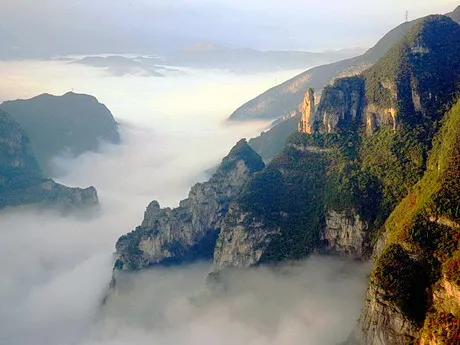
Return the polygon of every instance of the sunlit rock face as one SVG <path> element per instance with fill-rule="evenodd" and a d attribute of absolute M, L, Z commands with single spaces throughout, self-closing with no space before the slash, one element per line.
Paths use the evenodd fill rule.
<path fill-rule="evenodd" d="M 418 325 L 412 321 L 386 301 L 384 297 L 383 292 L 373 285 L 371 280 L 366 296 L 365 303 L 365 308 L 360 317 L 358 326 L 355 329 L 349 340 L 349 345 L 390 345 L 388 344 L 403 345 L 412 344 L 416 339 L 418 332 Z"/>
<path fill-rule="evenodd" d="M 254 173 L 263 169 L 264 165 L 260 157 L 249 146 L 245 140 L 241 140 L 224 159 L 216 172 L 209 181 L 196 184 L 191 190 L 187 199 L 181 201 L 179 207 L 172 209 L 168 208 L 162 209 L 156 200 L 147 207 L 142 225 L 132 232 L 120 238 L 116 246 L 119 257 L 115 267 L 124 270 L 135 270 L 155 264 L 169 264 L 194 261 L 200 259 L 212 259 L 216 241 L 221 229 L 223 219 L 228 210 L 230 202 L 240 194 L 243 187 Z"/>
<path fill-rule="evenodd" d="M 328 242 L 327 251 L 349 257 L 359 259 L 364 256 L 365 247 L 365 240 L 368 224 L 354 211 L 350 214 L 328 210 L 326 217 L 326 225 L 322 234 L 321 233 L 322 238 Z"/>
<path fill-rule="evenodd" d="M 36 159 L 28 136 L 22 128 L 7 114 L 1 111 L 0 113 L 0 208 L 34 204 L 46 206 L 53 206 L 64 210 L 70 208 L 82 206 L 94 205 L 98 203 L 98 197 L 95 187 L 90 187 L 85 189 L 77 188 L 69 188 L 43 176 L 42 172 Z"/>
<path fill-rule="evenodd" d="M 300 122 L 298 126 L 298 131 L 302 133 L 312 133 L 313 129 L 313 125 L 316 120 L 315 113 L 316 115 L 315 108 L 315 99 L 314 90 L 310 88 L 307 92 L 305 96 L 304 100 L 301 106 L 301 118 Z"/>

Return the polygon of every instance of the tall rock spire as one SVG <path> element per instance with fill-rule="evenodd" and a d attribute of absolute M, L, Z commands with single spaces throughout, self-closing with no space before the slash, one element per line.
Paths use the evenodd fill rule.
<path fill-rule="evenodd" d="M 300 122 L 298 126 L 298 131 L 302 133 L 312 133 L 313 129 L 313 125 L 315 121 L 315 107 L 314 90 L 311 88 L 309 88 L 306 94 L 303 102 L 301 108 L 301 112 L 302 114 Z"/>

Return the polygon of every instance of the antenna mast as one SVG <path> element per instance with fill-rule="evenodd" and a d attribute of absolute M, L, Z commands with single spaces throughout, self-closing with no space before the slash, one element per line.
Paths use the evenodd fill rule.
<path fill-rule="evenodd" d="M 406 9 L 405 16 L 405 22 L 408 22 L 409 20 L 409 13 Z"/>

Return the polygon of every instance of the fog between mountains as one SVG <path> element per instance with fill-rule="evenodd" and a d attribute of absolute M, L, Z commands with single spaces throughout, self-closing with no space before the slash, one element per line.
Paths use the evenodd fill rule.
<path fill-rule="evenodd" d="M 175 205 L 179 197 L 183 197 L 191 184 L 203 177 L 204 168 L 217 162 L 213 150 L 205 150 L 211 157 L 197 155 L 205 149 L 194 140 L 165 135 L 156 136 L 152 131 L 123 123 L 121 127 L 123 144 L 119 146 L 105 145 L 100 153 L 87 153 L 75 159 L 57 158 L 56 164 L 63 183 L 74 185 L 95 184 L 99 189 L 101 205 L 99 210 L 89 215 L 62 216 L 52 211 L 39 211 L 32 208 L 3 210 L 0 214 L 0 259 L 3 264 L 3 277 L 0 283 L 0 342 L 5 345 L 104 344 L 157 344 L 162 345 L 185 344 L 305 344 L 305 338 L 312 344 L 333 344 L 345 338 L 358 316 L 365 286 L 366 267 L 346 264 L 330 259 L 312 259 L 290 272 L 250 271 L 234 277 L 234 284 L 227 295 L 211 300 L 196 298 L 205 287 L 205 278 L 211 267 L 206 264 L 167 270 L 152 270 L 133 275 L 130 289 L 109 300 L 107 307 L 101 311 L 100 303 L 111 277 L 114 245 L 118 237 L 141 222 L 143 211 L 150 200 L 156 198 L 166 205 Z M 196 154 L 189 158 L 176 142 L 177 151 L 168 149 L 167 141 L 178 140 Z M 227 129 L 214 133 L 222 140 Z"/>
<path fill-rule="evenodd" d="M 3 99 L 29 97 L 31 90 L 64 93 L 74 85 L 79 92 L 87 85 L 85 92 L 95 95 L 111 109 L 120 124 L 122 143 L 118 146 L 103 144 L 99 153 L 88 153 L 75 158 L 66 157 L 65 152 L 54 160 L 56 180 L 68 185 L 85 187 L 93 184 L 98 190 L 101 205 L 95 212 L 64 217 L 51 210 L 46 211 L 29 208 L 6 209 L 0 212 L 0 259 L 2 263 L 2 278 L 0 282 L 0 344 L 5 345 L 23 345 L 152 344 L 165 345 L 188 344 L 306 344 L 335 344 L 346 336 L 357 318 L 364 291 L 366 267 L 345 265 L 335 260 L 313 259 L 289 272 L 272 273 L 266 270 L 250 271 L 237 276 L 228 294 L 216 300 L 196 298 L 204 288 L 204 281 L 210 269 L 209 263 L 176 269 L 147 271 L 133 275 L 132 288 L 109 301 L 106 309 L 100 310 L 100 302 L 105 293 L 112 274 L 114 244 L 119 236 L 131 230 L 142 221 L 143 213 L 150 200 L 157 199 L 162 206 L 176 206 L 194 183 L 207 178 L 206 170 L 217 165 L 239 139 L 257 134 L 266 124 L 225 125 L 222 121 L 240 103 L 242 94 L 232 99 L 235 88 L 249 81 L 214 72 L 194 73 L 166 83 L 167 77 L 156 85 L 150 78 L 101 76 L 93 70 L 80 70 L 64 65 L 58 68 L 50 62 L 25 62 L 0 63 L 0 74 L 6 72 L 4 63 L 10 66 L 10 87 L 1 87 Z M 258 75 L 251 85 L 266 88 Z M 27 90 L 20 86 L 25 77 L 29 80 Z M 247 89 L 243 89 L 247 99 L 253 96 Z M 46 91 L 46 79 L 51 89 Z"/>

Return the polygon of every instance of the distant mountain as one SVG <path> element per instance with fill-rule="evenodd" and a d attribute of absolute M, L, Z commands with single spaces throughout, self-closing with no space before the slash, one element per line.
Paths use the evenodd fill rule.
<path fill-rule="evenodd" d="M 196 68 L 208 68 L 225 69 L 237 73 L 257 73 L 274 71 L 279 70 L 302 69 L 307 67 L 336 61 L 352 57 L 360 52 L 356 49 L 319 52 L 291 51 L 260 51 L 248 48 L 233 49 L 209 43 L 200 43 L 163 58 L 163 63 L 167 65 L 176 66 L 184 66 Z"/>
<path fill-rule="evenodd" d="M 232 49 L 209 43 L 199 43 L 166 56 L 137 57 L 131 58 L 120 56 L 112 56 L 106 57 L 98 56 L 86 57 L 72 62 L 100 68 L 104 68 L 110 73 L 117 76 L 128 74 L 139 74 L 160 77 L 171 72 L 179 72 L 175 69 L 167 68 L 164 66 L 172 66 L 205 69 L 220 69 L 230 71 L 234 73 L 260 73 L 280 70 L 303 69 L 309 66 L 333 62 L 359 54 L 359 49 L 351 49 L 321 52 L 281 51 L 271 51 L 263 52 L 252 49 Z"/>
<path fill-rule="evenodd" d="M 334 63 L 313 68 L 279 85 L 272 88 L 241 106 L 229 117 L 229 120 L 236 121 L 241 121 L 259 119 L 276 119 L 297 110 L 308 88 L 312 88 L 319 91 L 328 83 L 338 77 L 357 74 L 368 68 L 387 52 L 389 48 L 399 40 L 413 26 L 416 21 L 403 23 L 388 33 L 372 48 L 362 55 L 351 59 L 341 61 Z"/>
<path fill-rule="evenodd" d="M 130 74 L 139 74 L 147 76 L 160 77 L 165 77 L 160 71 L 162 68 L 156 65 L 156 60 L 149 59 L 129 58 L 121 56 L 107 56 L 109 57 L 94 56 L 90 57 L 85 57 L 81 59 L 70 62 L 72 63 L 85 65 L 98 68 L 105 68 L 108 73 L 114 76 L 122 76 Z"/>
<path fill-rule="evenodd" d="M 87 151 L 97 151 L 101 141 L 112 143 L 119 143 L 120 139 L 116 122 L 110 111 L 93 96 L 69 92 L 62 96 L 55 96 L 48 94 L 43 94 L 34 98 L 25 100 L 7 101 L 1 104 L 0 108 L 9 114 L 27 133 L 31 141 L 33 150 L 42 169 L 46 172 L 50 173 L 50 159 L 66 150 L 72 154 L 78 155 Z"/>
<path fill-rule="evenodd" d="M 207 51 L 229 50 L 225 47 L 214 43 L 206 42 L 200 42 L 193 45 L 186 47 L 182 50 L 187 52 Z"/>
<path fill-rule="evenodd" d="M 281 151 L 285 144 L 287 138 L 297 129 L 300 118 L 300 114 L 296 114 L 296 115 L 283 120 L 276 124 L 266 131 L 262 132 L 258 137 L 253 138 L 248 141 L 249 145 L 262 157 L 265 162 L 269 162 L 273 157 Z"/>
<path fill-rule="evenodd" d="M 94 187 L 86 188 L 88 189 L 71 188 L 61 185 L 50 179 L 44 176 L 34 155 L 30 141 L 26 133 L 12 117 L 0 110 L 0 209 L 7 207 L 35 204 L 53 206 L 63 209 L 67 209 L 71 207 L 97 204 L 98 200 L 97 193 Z"/>
<path fill-rule="evenodd" d="M 455 22 L 460 23 L 460 6 L 458 6 L 453 12 L 446 14 L 449 17 L 455 21 Z"/>
<path fill-rule="evenodd" d="M 280 85 L 269 90 L 240 107 L 230 116 L 230 120 L 250 120 L 259 118 L 270 119 L 276 119 L 291 113 L 300 113 L 298 109 L 308 88 L 313 87 L 318 94 L 326 84 L 333 82 L 334 78 L 350 75 L 355 75 L 369 67 L 385 54 L 418 20 L 402 24 L 389 32 L 372 48 L 363 55 L 355 58 L 324 66 L 316 67 L 297 76 Z M 257 137 L 249 140 L 249 144 L 267 161 L 281 151 L 288 136 L 297 128 L 291 116 L 286 122 L 280 121 L 268 131 L 263 133 Z M 456 10 L 448 15 L 456 21 L 460 23 L 460 5 Z"/>

